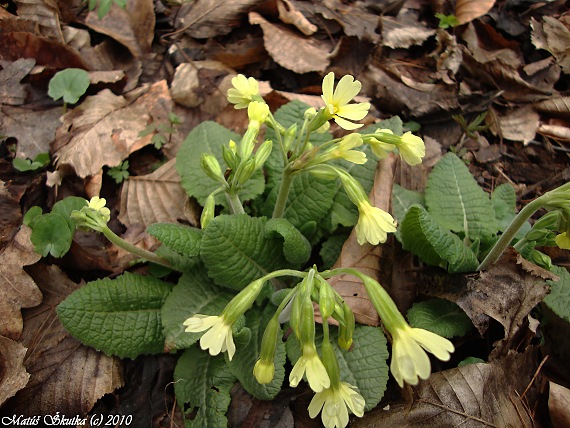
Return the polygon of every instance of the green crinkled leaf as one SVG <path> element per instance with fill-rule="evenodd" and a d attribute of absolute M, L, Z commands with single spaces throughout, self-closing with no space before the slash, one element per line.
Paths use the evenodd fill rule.
<path fill-rule="evenodd" d="M 315 177 L 308 173 L 301 173 L 293 179 L 285 210 L 283 217 L 290 221 L 296 228 L 301 229 L 307 223 L 313 221 L 318 223 L 330 210 L 333 202 L 333 198 L 336 191 L 336 183 L 333 181 L 320 179 Z M 277 197 L 278 188 L 274 188 L 267 198 L 265 212 L 269 217 L 272 213 Z"/>
<path fill-rule="evenodd" d="M 552 272 L 560 278 L 558 281 L 546 281 L 551 287 L 551 293 L 545 297 L 544 302 L 552 311 L 567 322 L 570 322 L 570 274 L 567 269 L 557 266 L 552 266 Z"/>
<path fill-rule="evenodd" d="M 266 219 L 250 217 L 244 213 L 239 215 L 221 215 L 213 219 L 204 231 L 201 246 L 200 254 L 210 276 L 216 283 L 236 290 L 240 290 L 256 279 L 273 271 L 287 266 L 282 250 L 282 240 L 275 237 L 268 237 L 265 231 Z"/>
<path fill-rule="evenodd" d="M 236 352 L 232 360 L 228 364 L 230 370 L 246 390 L 255 397 L 262 400 L 271 400 L 278 394 L 281 389 L 285 375 L 285 345 L 282 340 L 278 340 L 274 358 L 275 370 L 274 379 L 268 384 L 259 384 L 253 374 L 253 369 L 255 364 L 259 357 L 263 334 L 269 321 L 274 314 L 276 309 L 273 305 L 266 304 L 264 308 L 253 308 L 246 313 L 246 322 L 245 327 L 250 330 L 251 335 L 250 339 L 247 343 L 239 344 L 236 338 Z"/>
<path fill-rule="evenodd" d="M 173 268 L 179 272 L 191 272 L 201 261 L 199 256 L 192 257 L 188 257 L 177 252 L 171 249 L 164 245 L 162 245 L 154 252 L 159 256 L 167 260 L 171 264 Z M 155 267 L 160 266 L 151 264 L 150 266 L 154 266 Z"/>
<path fill-rule="evenodd" d="M 459 237 L 437 223 L 423 207 L 418 205 L 413 205 L 408 210 L 399 229 L 404 249 L 412 252 L 429 265 L 445 267 L 449 272 L 474 272 L 478 265 L 478 261 L 472 250 L 463 244 Z"/>
<path fill-rule="evenodd" d="M 288 261 L 294 265 L 299 266 L 307 262 L 311 254 L 311 245 L 305 236 L 297 229 L 285 218 L 278 218 L 268 220 L 265 227 L 265 231 L 269 235 L 276 233 L 283 237 L 283 253 Z"/>
<path fill-rule="evenodd" d="M 497 232 L 498 228 L 490 198 L 477 183 L 464 163 L 454 153 L 448 153 L 437 162 L 428 178 L 425 193 L 425 200 L 427 208 L 434 220 L 444 227 L 452 231 L 465 233 L 471 240 L 487 240 Z"/>
<path fill-rule="evenodd" d="M 499 231 L 503 232 L 516 216 L 516 194 L 514 189 L 510 184 L 506 183 L 500 185 L 494 189 L 491 195 L 491 200 L 497 222 L 497 226 Z M 521 239 L 531 228 L 531 224 L 527 221 L 516 234 L 516 239 Z"/>
<path fill-rule="evenodd" d="M 206 121 L 195 127 L 188 135 L 182 144 L 176 156 L 176 168 L 180 176 L 182 185 L 188 195 L 196 198 L 200 204 L 204 205 L 206 199 L 209 194 L 218 188 L 220 184 L 206 175 L 200 165 L 202 153 L 209 153 L 215 156 L 223 170 L 227 168 L 222 155 L 222 146 L 228 144 L 230 140 L 239 141 L 239 135 L 214 122 Z M 259 169 L 252 176 L 238 193 L 240 200 L 244 201 L 252 199 L 261 194 L 264 189 L 264 180 L 263 175 Z M 216 196 L 216 204 L 227 205 L 224 195 L 221 193 Z"/>
<path fill-rule="evenodd" d="M 189 257 L 199 256 L 200 244 L 202 237 L 202 230 L 188 226 L 171 223 L 156 223 L 147 227 L 147 232 L 159 240 L 166 246 L 180 254 Z"/>
<path fill-rule="evenodd" d="M 163 353 L 164 337 L 162 333 L 161 309 L 171 289 L 171 285 L 150 276 L 141 276 L 126 272 L 113 280 L 107 278 L 91 282 L 68 296 L 57 308 L 58 315 L 65 328 L 75 337 L 85 344 L 103 352 L 123 358 L 134 358 L 142 354 Z"/>
<path fill-rule="evenodd" d="M 377 405 L 382 398 L 386 388 L 388 377 L 388 366 L 386 362 L 388 358 L 387 342 L 383 332 L 378 328 L 374 327 L 357 325 L 354 332 L 352 349 L 348 351 L 341 350 L 337 344 L 337 329 L 332 326 L 330 335 L 338 360 L 341 373 L 341 380 L 357 387 L 359 392 L 365 400 L 365 411 L 369 411 Z M 295 336 L 291 334 L 286 343 L 287 358 L 294 364 L 301 355 L 300 346 Z M 320 328 L 315 338 L 319 354 L 323 336 Z"/>
<path fill-rule="evenodd" d="M 339 258 L 344 244 L 349 235 L 346 233 L 339 234 L 337 233 L 327 238 L 327 240 L 323 242 L 321 249 L 319 253 L 323 261 L 323 265 L 320 270 L 330 269 Z"/>
<path fill-rule="evenodd" d="M 165 341 L 164 347 L 167 352 L 178 349 L 188 348 L 198 341 L 203 333 L 193 333 L 185 332 L 184 321 L 196 314 L 213 315 L 219 315 L 234 295 L 214 284 L 207 274 L 203 265 L 198 265 L 179 279 L 178 283 L 166 299 L 161 311 L 161 316 Z"/>
<path fill-rule="evenodd" d="M 226 427 L 228 423 L 225 413 L 227 412 L 230 402 L 230 391 L 236 380 L 230 371 L 222 355 L 211 357 L 207 352 L 200 350 L 196 345 L 185 351 L 178 360 L 174 373 L 174 388 L 177 401 L 185 416 L 184 425 L 188 428 L 215 428 Z"/>
<path fill-rule="evenodd" d="M 73 238 L 73 233 L 70 229 L 67 221 L 62 215 L 55 213 L 49 213 L 40 216 L 34 220 L 32 233 L 30 238 L 36 252 L 46 258 L 50 254 L 54 257 L 60 258 L 69 251 Z"/>
<path fill-rule="evenodd" d="M 413 304 L 407 313 L 407 317 L 410 324 L 413 327 L 425 329 L 447 338 L 451 338 L 457 336 L 463 336 L 469 332 L 473 327 L 471 320 L 463 310 L 455 303 L 447 300 L 439 299 L 431 299 Z"/>
<path fill-rule="evenodd" d="M 423 193 L 406 189 L 395 182 L 392 189 L 391 202 L 394 216 L 396 220 L 401 221 L 404 217 L 406 212 L 410 206 L 415 205 L 419 205 L 424 206 L 424 197 Z"/>
<path fill-rule="evenodd" d="M 48 87 L 48 94 L 52 99 L 57 100 L 63 97 L 64 103 L 74 104 L 78 102 L 80 97 L 85 94 L 90 84 L 89 74 L 84 70 L 76 68 L 69 68 L 56 73 L 50 81 Z"/>

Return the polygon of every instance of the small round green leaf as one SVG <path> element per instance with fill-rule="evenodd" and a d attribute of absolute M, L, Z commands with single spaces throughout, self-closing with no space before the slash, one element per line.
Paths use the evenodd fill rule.
<path fill-rule="evenodd" d="M 73 104 L 77 103 L 80 97 L 85 94 L 90 83 L 89 75 L 85 70 L 74 68 L 69 68 L 56 73 L 49 83 L 48 91 L 48 95 L 55 100 L 62 98 L 65 103 Z"/>
<path fill-rule="evenodd" d="M 70 247 L 72 242 L 73 234 L 65 218 L 59 214 L 55 213 L 49 213 L 38 218 L 33 225 L 33 230 L 31 236 L 31 240 L 35 247 L 35 251 L 45 257 L 49 254 L 55 257 L 61 257 L 66 254 Z"/>

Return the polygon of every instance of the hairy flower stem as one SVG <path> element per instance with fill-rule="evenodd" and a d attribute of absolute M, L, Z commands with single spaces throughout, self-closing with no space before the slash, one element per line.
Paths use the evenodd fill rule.
<path fill-rule="evenodd" d="M 285 211 L 286 205 L 292 182 L 294 177 L 291 171 L 286 167 L 283 172 L 279 191 L 275 205 L 273 213 L 272 218 L 279 218 L 283 217 Z"/>
<path fill-rule="evenodd" d="M 232 212 L 234 214 L 242 214 L 245 212 L 237 193 L 231 192 L 226 192 L 226 196 Z"/>
<path fill-rule="evenodd" d="M 152 252 L 145 250 L 134 245 L 128 242 L 121 238 L 108 228 L 108 227 L 104 227 L 101 231 L 108 240 L 119 247 L 125 250 L 150 262 L 164 266 L 168 268 L 173 269 L 174 267 L 165 259 L 159 256 Z"/>
<path fill-rule="evenodd" d="M 509 245 L 519 230 L 530 217 L 543 206 L 543 197 L 539 197 L 528 204 L 520 211 L 495 244 L 485 258 L 480 264 L 477 269 L 477 271 L 483 271 L 496 262 Z"/>

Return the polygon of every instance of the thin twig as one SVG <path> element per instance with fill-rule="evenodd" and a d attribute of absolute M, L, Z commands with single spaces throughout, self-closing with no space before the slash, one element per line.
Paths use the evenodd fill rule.
<path fill-rule="evenodd" d="M 419 402 L 423 402 L 427 404 L 430 404 L 448 411 L 465 417 L 466 418 L 474 420 L 491 427 L 498 428 L 498 426 L 490 422 L 486 421 L 482 419 L 454 409 L 450 408 L 447 406 L 438 403 L 423 399 L 420 399 Z"/>

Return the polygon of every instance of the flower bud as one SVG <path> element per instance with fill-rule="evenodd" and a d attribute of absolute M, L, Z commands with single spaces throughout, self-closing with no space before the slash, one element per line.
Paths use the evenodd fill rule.
<path fill-rule="evenodd" d="M 253 158 L 241 163 L 240 164 L 237 169 L 236 174 L 236 180 L 239 185 L 242 185 L 246 183 L 252 175 L 256 168 L 256 162 Z"/>
<path fill-rule="evenodd" d="M 259 279 L 252 282 L 238 293 L 226 306 L 222 314 L 229 323 L 235 323 L 254 303 L 262 289 L 265 283 L 264 279 Z"/>
<path fill-rule="evenodd" d="M 550 270 L 552 267 L 552 262 L 551 258 L 547 255 L 537 250 L 533 250 L 531 253 L 531 260 L 537 265 L 545 269 Z"/>
<path fill-rule="evenodd" d="M 319 286 L 319 297 L 318 295 L 319 308 L 323 321 L 330 317 L 334 313 L 335 309 L 335 294 L 331 287 L 329 283 L 320 276 L 318 274 L 315 278 Z"/>
<path fill-rule="evenodd" d="M 204 172 L 213 180 L 221 182 L 225 182 L 221 168 L 218 161 L 215 156 L 209 153 L 203 153 L 201 157 L 201 167 Z"/>
<path fill-rule="evenodd" d="M 231 150 L 228 146 L 223 145 L 222 148 L 222 155 L 224 160 L 230 169 L 234 169 L 237 167 L 238 161 L 237 157 L 236 152 Z"/>
<path fill-rule="evenodd" d="M 558 226 L 561 215 L 560 211 L 554 210 L 556 211 L 551 211 L 546 214 L 537 220 L 533 225 L 533 229 L 543 229 L 556 230 Z"/>
<path fill-rule="evenodd" d="M 339 323 L 339 327 L 338 344 L 342 349 L 347 350 L 352 346 L 354 329 L 355 329 L 355 319 L 354 314 L 348 305 L 344 301 L 342 304 L 343 310 L 343 314 L 344 322 Z"/>
<path fill-rule="evenodd" d="M 256 363 L 253 372 L 257 380 L 261 384 L 265 384 L 269 383 L 273 380 L 275 368 L 274 365 L 274 357 L 275 351 L 279 337 L 280 329 L 279 323 L 276 317 L 273 317 L 269 322 L 264 332 L 261 344 L 260 357 Z"/>
<path fill-rule="evenodd" d="M 255 169 L 257 169 L 261 168 L 271 153 L 272 149 L 272 141 L 270 140 L 266 140 L 265 142 L 261 144 L 256 153 L 254 157 L 255 161 Z"/>
<path fill-rule="evenodd" d="M 283 140 L 283 143 L 285 151 L 289 150 L 294 140 L 297 135 L 297 132 L 298 128 L 296 123 L 295 123 L 289 127 L 285 133 Z"/>
<path fill-rule="evenodd" d="M 210 221 L 214 218 L 215 212 L 215 196 L 211 193 L 207 198 L 201 215 L 200 222 L 202 229 L 205 229 Z"/>
<path fill-rule="evenodd" d="M 318 178 L 320 178 L 326 180 L 335 180 L 338 178 L 338 174 L 331 168 L 327 166 L 316 166 L 309 169 L 309 173 Z"/>

